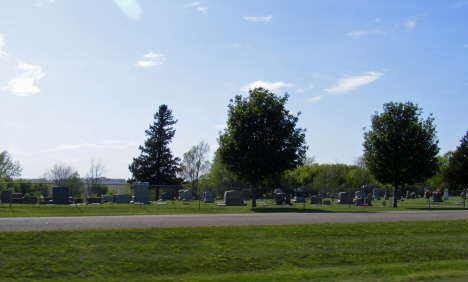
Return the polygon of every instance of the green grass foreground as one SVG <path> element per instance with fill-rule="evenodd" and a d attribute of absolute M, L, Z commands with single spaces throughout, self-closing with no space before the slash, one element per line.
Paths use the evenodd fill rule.
<path fill-rule="evenodd" d="M 138 229 L 72 230 L 46 231 L 14 231 L 0 232 L 0 281 L 32 280 L 36 281 L 69 280 L 92 281 L 313 281 L 457 281 L 468 280 L 468 249 L 467 234 L 468 220 L 338 224 L 221 227 L 152 228 Z"/>
<path fill-rule="evenodd" d="M 251 201 L 246 201 L 247 206 L 217 206 L 216 203 L 205 203 L 196 201 L 184 204 L 181 202 L 167 202 L 167 205 L 159 205 L 155 202 L 150 205 L 146 205 L 120 204 L 82 205 L 41 205 L 13 204 L 11 210 L 9 204 L 0 204 L 0 217 L 39 217 L 62 216 L 102 216 L 125 215 L 187 214 L 222 214 L 245 213 L 297 212 L 313 213 L 318 212 L 363 212 L 415 210 L 428 210 L 432 209 L 459 210 L 464 208 L 460 197 L 451 197 L 449 200 L 441 203 L 431 203 L 429 208 L 427 199 L 404 200 L 399 202 L 397 210 L 391 207 L 391 201 L 386 201 L 387 205 L 383 208 L 382 204 L 383 200 L 379 201 L 373 201 L 373 206 L 353 206 L 333 204 L 328 206 L 297 203 L 290 206 L 274 206 L 272 200 L 267 200 L 268 206 L 259 206 L 265 201 L 257 201 L 257 208 L 251 208 Z M 223 201 L 217 201 L 218 204 Z"/>

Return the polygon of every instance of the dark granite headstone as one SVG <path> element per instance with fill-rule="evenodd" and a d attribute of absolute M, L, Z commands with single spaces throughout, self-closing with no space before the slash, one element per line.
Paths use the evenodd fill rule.
<path fill-rule="evenodd" d="M 340 192 L 338 195 L 337 200 L 338 198 L 337 204 L 350 204 L 350 194 L 346 192 Z"/>
<path fill-rule="evenodd" d="M 113 195 L 104 195 L 103 198 L 103 202 L 106 203 L 112 203 L 114 202 L 114 198 Z"/>
<path fill-rule="evenodd" d="M 217 205 L 234 206 L 244 206 L 248 205 L 244 203 L 243 200 L 242 192 L 238 191 L 233 190 L 229 191 L 226 191 L 224 194 L 224 200 L 223 204 L 219 204 Z"/>
<path fill-rule="evenodd" d="M 372 206 L 371 199 L 365 198 L 364 201 L 364 205 L 367 206 Z"/>
<path fill-rule="evenodd" d="M 364 198 L 356 198 L 355 202 L 355 206 L 363 206 L 364 204 Z"/>
<path fill-rule="evenodd" d="M 280 193 L 276 195 L 276 201 L 275 205 L 283 205 L 283 204 L 287 205 L 291 205 L 291 201 L 290 194 L 286 193 Z"/>
<path fill-rule="evenodd" d="M 322 198 L 318 196 L 311 196 L 310 200 L 310 204 L 322 204 Z"/>
<path fill-rule="evenodd" d="M 56 187 L 52 187 L 52 203 L 57 205 L 64 204 L 70 204 L 69 199 L 69 189 L 68 187 L 54 186 Z"/>
<path fill-rule="evenodd" d="M 134 185 L 133 193 L 134 191 L 133 202 L 136 203 L 147 204 L 151 204 L 148 193 L 148 186 L 150 185 Z"/>
<path fill-rule="evenodd" d="M 213 197 L 213 193 L 211 191 L 207 191 L 203 193 L 204 195 L 204 200 L 202 200 L 206 203 L 213 203 L 214 201 Z"/>
<path fill-rule="evenodd" d="M 2 191 L 1 202 L 4 203 L 10 203 L 10 199 L 11 191 Z"/>
<path fill-rule="evenodd" d="M 131 202 L 132 198 L 133 197 L 127 194 L 115 194 L 114 197 L 114 203 L 119 204 L 129 204 Z"/>
<path fill-rule="evenodd" d="M 86 199 L 88 204 L 102 204 L 102 198 L 100 197 L 89 197 Z"/>
<path fill-rule="evenodd" d="M 323 205 L 331 205 L 331 201 L 327 200 L 324 200 L 323 203 Z"/>
<path fill-rule="evenodd" d="M 172 200 L 171 193 L 169 192 L 163 192 L 161 195 L 161 201 L 170 201 Z"/>
<path fill-rule="evenodd" d="M 432 196 L 432 202 L 443 202 L 442 197 L 442 193 L 439 191 L 437 191 L 433 193 Z"/>
<path fill-rule="evenodd" d="M 83 203 L 83 199 L 76 199 L 74 200 L 75 204 L 82 204 Z"/>

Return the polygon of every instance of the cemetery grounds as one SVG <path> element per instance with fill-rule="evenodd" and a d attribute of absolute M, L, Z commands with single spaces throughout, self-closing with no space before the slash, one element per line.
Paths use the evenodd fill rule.
<path fill-rule="evenodd" d="M 64 280 L 87 281 L 125 281 L 129 280 L 144 281 L 400 281 L 466 281 L 468 277 L 468 253 L 467 232 L 468 220 L 448 220 L 444 221 L 394 222 L 382 222 L 343 224 L 207 227 L 120 229 L 35 231 L 0 231 L 0 281 L 41 281 Z M 270 200 L 267 206 L 260 206 L 263 201 L 257 201 L 258 208 L 253 209 L 249 206 L 231 207 L 195 202 L 184 204 L 180 202 L 170 202 L 166 205 L 123 205 L 112 204 L 67 206 L 19 205 L 0 204 L 0 217 L 85 216 L 107 215 L 166 214 L 289 212 L 324 212 L 355 212 L 376 211 L 397 212 L 403 210 L 429 210 L 427 199 L 403 200 L 395 210 L 388 201 L 385 207 L 381 207 L 381 201 L 373 201 L 373 206 L 324 205 L 296 204 L 289 206 L 274 206 Z M 442 203 L 431 203 L 430 209 L 463 209 L 459 197 L 452 197 Z"/>

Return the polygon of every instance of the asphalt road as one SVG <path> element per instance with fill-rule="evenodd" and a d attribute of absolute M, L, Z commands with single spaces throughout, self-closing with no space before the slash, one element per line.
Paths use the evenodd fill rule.
<path fill-rule="evenodd" d="M 251 214 L 179 215 L 145 215 L 123 216 L 100 216 L 78 217 L 32 217 L 10 218 L 0 218 L 0 231 L 13 230 L 46 230 L 79 229 L 124 228 L 167 227 L 212 226 L 268 225 L 309 224 L 332 223 L 373 222 L 404 221 L 439 220 L 462 219 L 468 219 L 468 211 L 462 210 L 457 211 L 413 211 L 391 212 L 335 213 L 273 213 Z"/>

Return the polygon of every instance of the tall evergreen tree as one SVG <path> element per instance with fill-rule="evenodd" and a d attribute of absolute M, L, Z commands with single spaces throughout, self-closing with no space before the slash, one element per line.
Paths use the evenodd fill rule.
<path fill-rule="evenodd" d="M 453 185 L 459 185 L 466 189 L 468 188 L 468 131 L 464 137 L 460 140 L 460 144 L 457 148 L 453 153 L 454 154 L 449 155 L 448 162 L 448 166 L 444 173 L 444 177 L 446 181 Z"/>
<path fill-rule="evenodd" d="M 144 146 L 140 146 L 141 153 L 138 158 L 133 158 L 133 162 L 129 165 L 129 169 L 132 175 L 134 181 L 148 182 L 152 185 L 173 185 L 178 184 L 177 175 L 180 159 L 174 158 L 168 145 L 172 142 L 175 132 L 172 126 L 177 123 L 172 114 L 172 111 L 168 109 L 167 105 L 164 104 L 159 106 L 159 110 L 154 116 L 154 123 L 145 132 L 148 138 L 145 142 Z M 156 201 L 159 197 L 159 186 L 156 189 Z"/>

